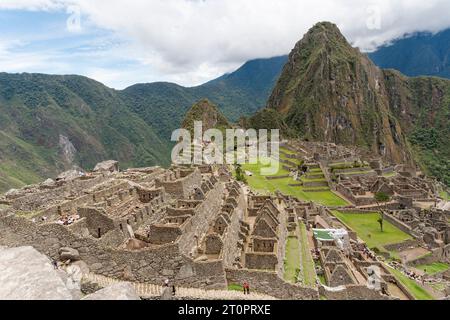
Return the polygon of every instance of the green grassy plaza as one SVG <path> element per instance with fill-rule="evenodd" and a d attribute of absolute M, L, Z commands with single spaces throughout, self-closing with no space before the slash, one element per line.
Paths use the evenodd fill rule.
<path fill-rule="evenodd" d="M 390 244 L 399 243 L 413 238 L 384 219 L 383 227 L 383 231 L 382 233 L 378 221 L 380 214 L 375 212 L 367 214 L 347 213 L 342 213 L 336 210 L 331 212 L 342 222 L 348 227 L 357 233 L 359 238 L 361 238 L 366 243 L 369 248 L 375 248 L 383 252 L 388 252 L 383 246 Z M 410 279 L 397 270 L 390 268 L 390 270 L 397 280 L 402 283 L 413 296 L 418 300 L 431 300 L 435 298 L 415 281 Z M 397 257 L 397 252 L 389 252 L 392 256 Z M 437 266 L 437 268 L 442 267 L 443 266 Z"/>
<path fill-rule="evenodd" d="M 300 200 L 307 201 L 313 201 L 326 206 L 344 206 L 349 204 L 346 201 L 329 190 L 316 192 L 306 192 L 304 187 L 298 186 L 289 186 L 289 184 L 298 184 L 299 182 L 290 177 L 280 179 L 270 180 L 266 179 L 266 176 L 262 176 L 260 172 L 261 168 L 266 167 L 260 162 L 257 164 L 243 164 L 242 167 L 243 170 L 251 172 L 253 176 L 247 176 L 246 178 L 249 186 L 254 190 L 263 193 L 263 194 L 272 193 L 279 191 L 284 194 L 296 197 Z M 277 176 L 288 175 L 290 172 L 282 168 L 281 162 L 280 164 L 278 172 L 271 176 Z M 291 159 L 287 159 L 294 162 L 299 160 Z M 321 172 L 320 170 L 315 172 Z M 306 188 L 307 191 L 310 188 Z"/>
<path fill-rule="evenodd" d="M 338 211 L 332 211 L 333 214 L 341 221 L 351 229 L 355 231 L 362 240 L 366 243 L 369 248 L 376 248 L 380 251 L 387 251 L 384 247 L 386 245 L 402 242 L 413 238 L 384 219 L 383 232 L 381 230 L 378 221 L 380 214 L 375 212 L 366 214 L 350 213 L 342 213 Z"/>

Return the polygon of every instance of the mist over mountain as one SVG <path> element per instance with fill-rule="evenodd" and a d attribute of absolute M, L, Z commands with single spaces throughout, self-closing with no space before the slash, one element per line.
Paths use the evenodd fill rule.
<path fill-rule="evenodd" d="M 380 48 L 369 55 L 375 64 L 383 68 L 390 68 L 395 69 L 409 76 L 420 76 L 424 75 L 450 78 L 450 28 L 436 34 L 426 33 L 421 33 L 410 35 L 406 38 L 395 41 L 391 44 Z"/>

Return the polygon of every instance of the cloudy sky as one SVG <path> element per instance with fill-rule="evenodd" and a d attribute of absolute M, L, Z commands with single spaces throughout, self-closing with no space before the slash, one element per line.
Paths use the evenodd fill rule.
<path fill-rule="evenodd" d="M 0 0 L 0 72 L 38 72 L 56 74 L 81 74 L 102 82 L 109 86 L 120 89 L 135 83 L 159 81 L 169 81 L 188 86 L 197 85 L 221 75 L 234 70 L 247 60 L 287 54 L 294 45 L 313 24 L 319 21 L 331 21 L 337 24 L 351 43 L 365 50 L 371 50 L 405 34 L 420 31 L 437 32 L 450 27 L 450 0 L 236 0 Z"/>

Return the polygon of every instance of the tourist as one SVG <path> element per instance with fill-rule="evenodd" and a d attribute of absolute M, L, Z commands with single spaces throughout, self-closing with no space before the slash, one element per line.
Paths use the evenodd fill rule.
<path fill-rule="evenodd" d="M 244 294 L 248 294 L 250 293 L 249 284 L 247 281 L 244 281 L 243 286 Z"/>
<path fill-rule="evenodd" d="M 164 282 L 164 287 L 168 287 L 169 285 L 169 279 L 166 279 Z"/>
<path fill-rule="evenodd" d="M 172 295 L 175 296 L 176 294 L 176 290 L 175 285 L 172 285 Z"/>

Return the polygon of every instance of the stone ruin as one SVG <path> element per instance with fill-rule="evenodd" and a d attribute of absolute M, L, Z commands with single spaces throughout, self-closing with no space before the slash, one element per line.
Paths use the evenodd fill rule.
<path fill-rule="evenodd" d="M 135 168 L 120 171 L 117 161 L 107 161 L 96 166 L 96 170 L 89 172 L 79 170 L 62 175 L 58 181 L 49 181 L 10 192 L 1 198 L 2 208 L 0 215 L 0 246 L 31 246 L 56 261 L 70 260 L 74 257 L 85 264 L 91 274 L 129 281 L 161 284 L 167 279 L 178 286 L 209 289 L 226 289 L 228 274 L 236 278 L 249 271 L 249 277 L 263 278 L 280 287 L 278 291 L 265 293 L 283 295 L 287 284 L 282 280 L 284 252 L 287 230 L 288 216 L 294 213 L 290 199 L 282 197 L 247 195 L 242 185 L 235 181 L 226 167 L 204 166 L 191 167 L 173 166 L 168 170 L 159 167 Z M 292 285 L 295 295 L 310 298 L 317 298 L 317 291 Z"/>

